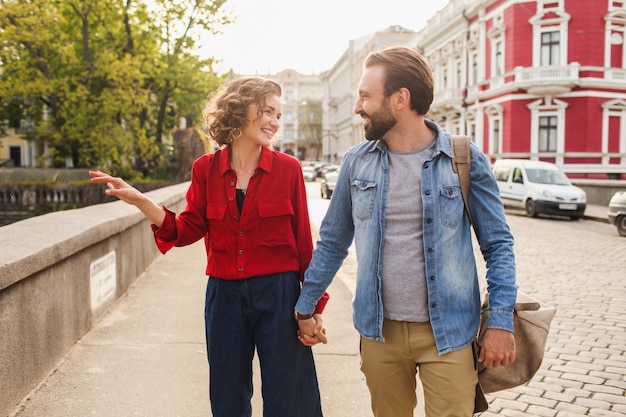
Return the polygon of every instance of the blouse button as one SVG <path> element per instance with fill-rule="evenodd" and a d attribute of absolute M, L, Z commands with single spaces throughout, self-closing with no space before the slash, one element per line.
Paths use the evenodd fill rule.
<path fill-rule="evenodd" d="M 243 236 L 244 234 L 243 230 L 242 232 L 241 230 L 239 233 L 239 236 Z"/>
<path fill-rule="evenodd" d="M 431 193 L 429 190 L 425 192 L 426 195 L 430 195 Z"/>
<path fill-rule="evenodd" d="M 229 197 L 229 201 L 233 201 L 233 197 Z"/>
<path fill-rule="evenodd" d="M 428 218 L 427 221 L 428 224 L 432 223 L 432 219 L 430 218 Z"/>
<path fill-rule="evenodd" d="M 239 218 L 239 217 L 240 216 L 236 215 L 232 217 L 236 220 L 240 219 Z"/>
<path fill-rule="evenodd" d="M 235 185 L 236 184 L 232 181 L 231 180 L 230 185 L 231 187 Z"/>
<path fill-rule="evenodd" d="M 243 272 L 243 267 L 239 267 L 238 270 L 239 272 Z"/>
<path fill-rule="evenodd" d="M 429 248 L 427 249 L 428 253 L 432 253 L 433 251 L 433 249 L 431 248 Z"/>
<path fill-rule="evenodd" d="M 435 279 L 435 276 L 430 276 L 430 279 L 431 281 Z"/>
<path fill-rule="evenodd" d="M 244 251 L 243 250 L 239 250 L 239 254 L 242 255 L 243 255 Z"/>

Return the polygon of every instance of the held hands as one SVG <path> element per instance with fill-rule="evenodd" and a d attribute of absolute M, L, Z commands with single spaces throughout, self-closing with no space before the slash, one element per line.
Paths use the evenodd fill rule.
<path fill-rule="evenodd" d="M 514 361 L 515 357 L 515 340 L 512 332 L 500 329 L 490 328 L 485 333 L 479 355 L 478 360 L 480 362 L 487 368 L 494 368 L 500 366 L 506 366 Z"/>
<path fill-rule="evenodd" d="M 298 332 L 298 338 L 303 345 L 308 346 L 313 346 L 320 343 L 327 344 L 326 329 L 322 327 L 322 318 L 321 314 L 314 314 L 312 318 L 305 320 L 299 320 L 297 321 L 299 329 Z"/>

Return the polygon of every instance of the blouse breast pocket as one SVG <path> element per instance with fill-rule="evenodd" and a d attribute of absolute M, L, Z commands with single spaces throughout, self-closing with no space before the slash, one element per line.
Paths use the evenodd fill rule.
<path fill-rule="evenodd" d="M 263 244 L 273 245 L 278 243 L 283 244 L 286 242 L 292 243 L 295 241 L 292 223 L 292 218 L 296 214 L 290 200 L 271 202 L 259 204 L 258 211 L 262 224 L 260 227 L 264 232 L 261 238 L 264 242 L 259 242 Z"/>
<path fill-rule="evenodd" d="M 448 186 L 441 186 L 439 196 L 441 221 L 444 226 L 453 227 L 457 226 L 459 224 L 464 213 L 464 204 L 462 198 L 460 185 L 450 185 Z"/>
<path fill-rule="evenodd" d="M 225 215 L 227 210 L 227 206 L 213 203 L 208 203 L 205 212 L 207 225 L 208 235 L 210 245 L 213 250 L 225 250 L 228 246 L 228 235 L 226 232 Z"/>
<path fill-rule="evenodd" d="M 350 190 L 351 194 L 353 211 L 356 218 L 363 220 L 368 219 L 372 217 L 373 208 L 377 185 L 378 184 L 374 181 L 355 179 L 352 181 Z"/>
<path fill-rule="evenodd" d="M 216 204 L 212 203 L 208 203 L 206 209 L 206 217 L 208 222 L 215 221 L 223 221 L 227 209 L 227 205 Z"/>

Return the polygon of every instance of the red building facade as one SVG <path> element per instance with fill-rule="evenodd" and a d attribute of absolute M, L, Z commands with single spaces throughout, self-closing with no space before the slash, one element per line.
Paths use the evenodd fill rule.
<path fill-rule="evenodd" d="M 479 0 L 473 1 L 454 0 L 431 19 L 425 29 L 417 33 L 415 47 L 427 56 L 435 75 L 435 99 L 429 116 L 450 132 L 469 134 L 492 160 L 504 158 L 521 158 L 554 162 L 573 178 L 608 179 L 626 179 L 626 16 L 625 0 Z"/>

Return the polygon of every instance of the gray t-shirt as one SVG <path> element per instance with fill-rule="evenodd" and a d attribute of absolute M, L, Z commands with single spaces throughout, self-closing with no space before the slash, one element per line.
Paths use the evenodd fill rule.
<path fill-rule="evenodd" d="M 402 153 L 389 151 L 389 162 L 390 166 L 389 185 L 386 208 L 384 245 L 382 290 L 384 317 L 393 320 L 413 322 L 429 322 L 427 291 L 425 275 L 425 261 L 423 249 L 423 209 L 421 195 L 421 173 L 424 162 L 430 158 L 434 150 L 436 141 L 432 140 L 425 148 L 414 152 Z"/>

